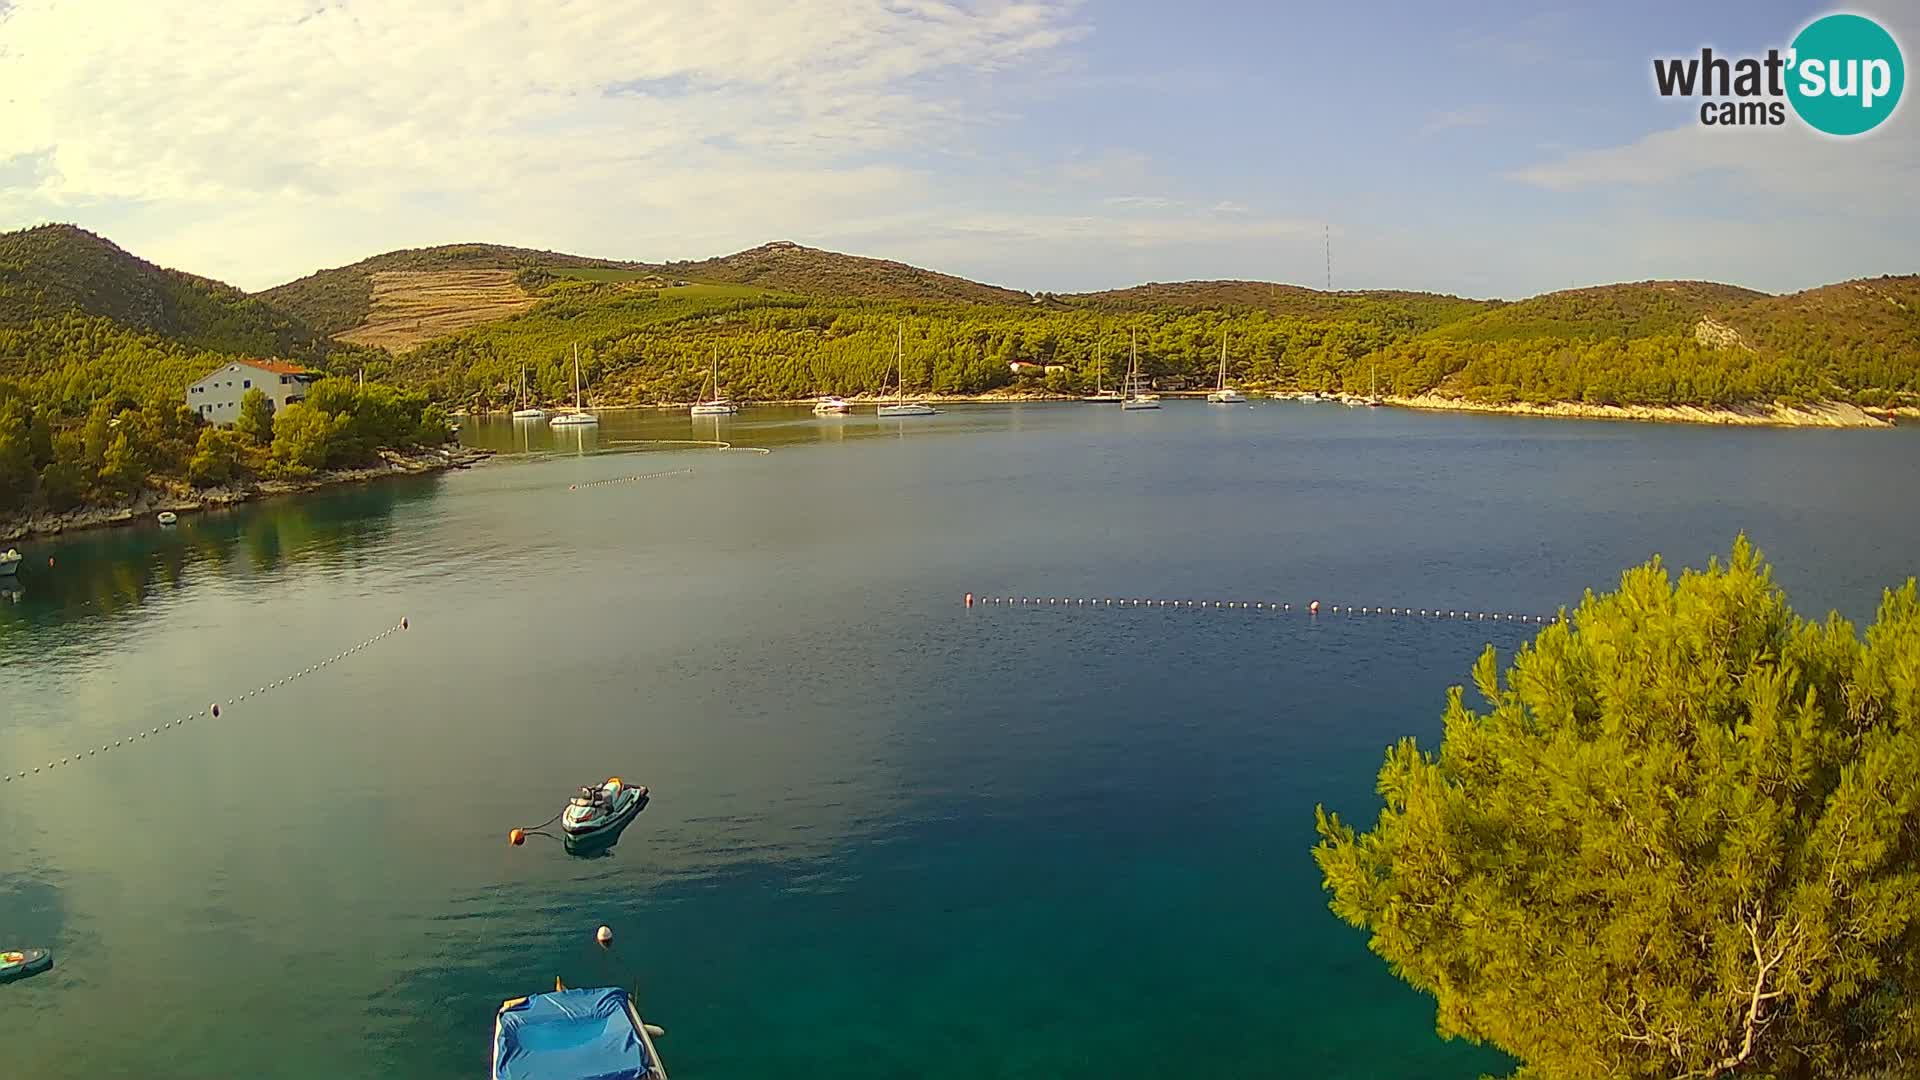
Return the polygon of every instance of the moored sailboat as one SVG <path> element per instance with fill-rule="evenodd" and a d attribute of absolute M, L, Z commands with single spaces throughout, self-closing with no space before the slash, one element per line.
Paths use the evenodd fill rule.
<path fill-rule="evenodd" d="M 1245 402 L 1245 397 L 1236 390 L 1229 388 L 1226 383 L 1227 367 L 1227 334 L 1223 329 L 1221 356 L 1217 388 L 1207 396 L 1208 403 L 1238 403 Z"/>
<path fill-rule="evenodd" d="M 598 417 L 584 409 L 582 404 L 581 371 L 577 343 L 573 349 L 575 405 L 572 411 L 559 413 L 548 422 L 552 427 L 597 425 L 599 421 Z"/>
<path fill-rule="evenodd" d="M 1132 333 L 1131 352 L 1126 385 L 1126 391 L 1121 403 L 1122 410 L 1138 410 L 1157 409 L 1161 408 L 1158 396 L 1146 392 L 1145 381 L 1140 372 L 1137 345 L 1137 329 Z"/>
<path fill-rule="evenodd" d="M 897 327 L 896 336 L 896 365 L 899 375 L 899 397 L 893 404 L 883 404 L 876 410 L 879 417 L 895 417 L 933 415 L 939 411 L 925 402 L 910 402 L 906 399 L 904 383 L 904 366 L 903 331 Z"/>

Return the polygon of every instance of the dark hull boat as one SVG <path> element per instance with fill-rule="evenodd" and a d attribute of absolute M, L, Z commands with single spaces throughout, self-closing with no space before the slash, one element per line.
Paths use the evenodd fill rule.
<path fill-rule="evenodd" d="M 0 951 L 0 983 L 5 983 L 43 973 L 53 966 L 52 952 L 45 949 L 30 948 L 17 950 Z"/>

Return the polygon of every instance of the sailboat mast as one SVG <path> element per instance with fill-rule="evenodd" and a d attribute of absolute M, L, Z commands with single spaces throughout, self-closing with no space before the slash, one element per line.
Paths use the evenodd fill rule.
<path fill-rule="evenodd" d="M 904 365 L 903 342 L 903 327 L 896 325 L 896 365 L 898 369 L 899 381 L 899 401 L 904 404 L 905 395 L 904 390 Z"/>
<path fill-rule="evenodd" d="M 576 412 L 582 411 L 581 373 L 577 342 L 573 344 L 574 377 L 574 385 L 576 401 Z"/>
<path fill-rule="evenodd" d="M 1227 333 L 1223 329 L 1222 348 L 1218 390 L 1225 391 L 1225 377 L 1227 369 Z"/>

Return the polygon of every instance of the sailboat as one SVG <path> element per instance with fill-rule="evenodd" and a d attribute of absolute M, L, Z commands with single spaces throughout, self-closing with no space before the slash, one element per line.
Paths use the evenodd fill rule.
<path fill-rule="evenodd" d="M 1385 404 L 1377 394 L 1377 383 L 1374 366 L 1370 364 L 1370 392 L 1366 403 L 1368 407 L 1375 408 L 1381 407 Z"/>
<path fill-rule="evenodd" d="M 548 423 L 553 427 L 598 425 L 599 418 L 582 407 L 581 374 L 577 343 L 573 347 L 575 404 L 573 410 L 555 415 Z"/>
<path fill-rule="evenodd" d="M 690 411 L 692 416 L 707 416 L 730 415 L 738 412 L 738 407 L 719 393 L 718 378 L 718 347 L 716 342 L 714 347 L 712 372 L 710 378 L 713 388 L 714 398 L 703 400 L 692 405 Z"/>
<path fill-rule="evenodd" d="M 1096 402 L 1118 402 L 1123 400 L 1123 395 L 1118 391 L 1112 391 L 1104 389 L 1104 358 L 1101 346 L 1104 342 L 1096 345 L 1095 355 L 1096 377 L 1096 391 L 1084 400 Z"/>
<path fill-rule="evenodd" d="M 1227 333 L 1223 330 L 1221 358 L 1217 389 L 1209 394 L 1206 400 L 1210 403 L 1239 403 L 1247 400 L 1237 391 L 1229 388 L 1226 383 L 1227 365 Z"/>
<path fill-rule="evenodd" d="M 527 399 L 527 387 L 524 363 L 520 371 L 520 381 L 517 405 L 511 415 L 514 420 L 540 419 L 546 416 L 545 410 L 529 403 Z"/>
<path fill-rule="evenodd" d="M 881 417 L 890 417 L 932 415 L 938 412 L 934 407 L 923 402 L 907 402 L 905 393 L 904 376 L 903 331 L 897 327 L 896 366 L 899 370 L 900 385 L 898 400 L 892 404 L 883 404 L 878 408 L 877 415 Z"/>
<path fill-rule="evenodd" d="M 1160 402 L 1157 396 L 1144 392 L 1144 381 L 1138 368 L 1137 330 L 1133 332 L 1131 354 L 1126 385 L 1126 392 L 1121 402 L 1121 409 L 1126 410 L 1160 409 Z"/>

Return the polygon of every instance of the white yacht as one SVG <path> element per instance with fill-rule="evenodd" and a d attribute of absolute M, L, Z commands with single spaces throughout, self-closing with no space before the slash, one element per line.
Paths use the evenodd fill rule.
<path fill-rule="evenodd" d="M 541 419 L 546 416 L 545 410 L 536 406 L 531 405 L 528 400 L 525 367 L 521 366 L 519 392 L 516 402 L 516 407 L 511 414 L 512 419 L 519 420 Z"/>
<path fill-rule="evenodd" d="M 910 402 L 906 400 L 904 384 L 903 339 L 903 332 L 897 327 L 896 364 L 899 370 L 899 396 L 896 402 L 889 404 L 883 404 L 878 408 L 877 415 L 881 417 L 895 417 L 933 415 L 939 411 L 925 402 Z"/>
<path fill-rule="evenodd" d="M 1126 384 L 1126 392 L 1121 402 L 1121 409 L 1128 410 L 1160 409 L 1159 397 L 1145 391 L 1145 381 L 1139 371 L 1136 330 L 1133 334 L 1130 360 Z"/>
<path fill-rule="evenodd" d="M 711 399 L 704 399 L 692 405 L 690 411 L 692 416 L 708 416 L 731 415 L 739 411 L 737 406 L 719 392 L 718 375 L 718 345 L 714 346 L 712 371 L 710 377 L 714 395 Z"/>
<path fill-rule="evenodd" d="M 599 421 L 598 417 L 583 409 L 581 393 L 581 372 L 576 343 L 574 347 L 574 378 L 575 404 L 573 410 L 555 415 L 548 423 L 553 427 L 564 427 L 597 425 Z"/>
<path fill-rule="evenodd" d="M 1221 358 L 1217 389 L 1207 395 L 1208 403 L 1241 403 L 1246 401 L 1245 397 L 1236 390 L 1229 388 L 1226 383 L 1227 365 L 1227 335 L 1223 329 Z"/>
<path fill-rule="evenodd" d="M 1104 359 L 1102 345 L 1097 343 L 1095 353 L 1096 383 L 1096 389 L 1093 394 L 1086 396 L 1084 400 L 1095 402 L 1119 402 L 1123 400 L 1123 396 L 1119 391 L 1104 389 Z"/>
<path fill-rule="evenodd" d="M 852 403 L 838 396 L 831 395 L 820 398 L 814 405 L 812 410 L 815 415 L 827 416 L 851 414 L 853 408 Z"/>

